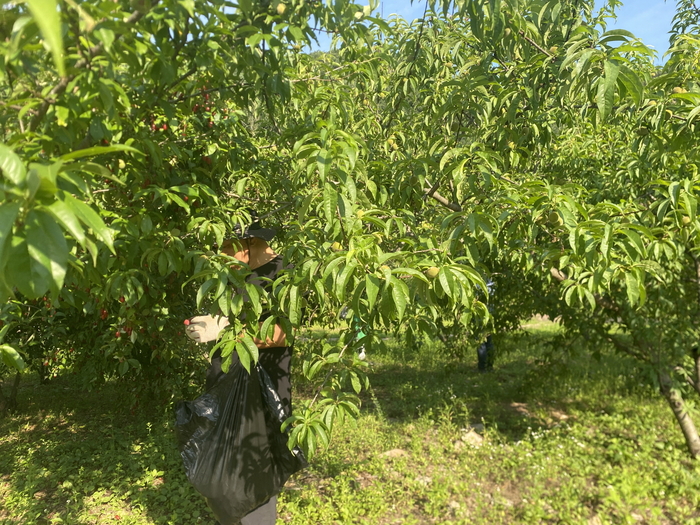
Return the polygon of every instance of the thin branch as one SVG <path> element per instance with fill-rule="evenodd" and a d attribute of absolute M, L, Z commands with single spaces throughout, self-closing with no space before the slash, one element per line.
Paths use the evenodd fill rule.
<path fill-rule="evenodd" d="M 550 273 L 557 281 L 562 282 L 568 279 L 568 277 L 563 272 L 558 269 L 554 267 L 550 268 Z"/>
<path fill-rule="evenodd" d="M 430 197 L 449 209 L 456 212 L 461 212 L 462 208 L 459 204 L 451 202 L 436 191 L 432 191 L 432 195 L 428 195 L 431 191 L 431 189 L 424 189 L 424 193 L 426 194 L 426 197 Z"/>
<path fill-rule="evenodd" d="M 625 345 L 611 334 L 598 330 L 607 340 L 613 344 L 618 351 L 625 353 L 643 362 L 651 363 L 651 359 L 643 354 L 637 351 L 632 349 L 632 347 Z"/>
<path fill-rule="evenodd" d="M 519 34 L 531 45 L 550 58 L 554 58 L 555 55 L 551 54 L 548 50 L 546 50 L 529 37 L 524 34 L 526 33 L 522 30 L 519 30 Z"/>
<path fill-rule="evenodd" d="M 172 83 L 169 87 L 169 89 L 171 89 L 177 85 L 179 84 L 197 71 L 197 66 L 193 66 L 193 67 L 182 75 Z M 171 104 L 180 100 L 184 100 L 184 98 L 180 97 L 182 98 L 177 99 L 174 101 L 170 101 Z"/>
<path fill-rule="evenodd" d="M 440 184 L 441 180 L 439 177 L 436 181 L 427 192 L 426 195 L 428 198 L 432 198 L 434 194 L 437 190 Z"/>

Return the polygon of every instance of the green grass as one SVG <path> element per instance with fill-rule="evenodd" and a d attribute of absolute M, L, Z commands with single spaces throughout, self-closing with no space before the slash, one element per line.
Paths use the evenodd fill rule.
<path fill-rule="evenodd" d="M 412 350 L 394 344 L 385 355 L 370 355 L 373 390 L 363 397 L 363 412 L 356 424 L 337 427 L 330 447 L 315 458 L 310 468 L 293 477 L 280 497 L 278 523 L 307 524 L 547 523 L 616 524 L 621 523 L 700 524 L 700 465 L 688 459 L 682 437 L 668 408 L 631 360 L 605 352 L 600 362 L 550 346 L 556 327 L 541 322 L 529 327 L 530 335 L 501 341 L 494 372 L 478 374 L 474 352 L 469 350 L 461 360 L 443 357 L 452 353 L 435 344 Z M 187 483 L 175 445 L 170 413 L 155 408 L 130 415 L 119 403 L 124 386 L 111 384 L 96 392 L 80 392 L 65 378 L 43 385 L 26 379 L 20 394 L 21 412 L 0 423 L 0 524 L 112 524 L 214 524 L 204 502 Z M 299 381 L 299 391 L 309 390 Z"/>

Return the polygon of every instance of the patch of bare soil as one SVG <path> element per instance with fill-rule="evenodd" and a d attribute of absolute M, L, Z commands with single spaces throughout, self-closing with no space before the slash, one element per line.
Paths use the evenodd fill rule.
<path fill-rule="evenodd" d="M 541 424 L 548 426 L 552 426 L 572 418 L 573 417 L 559 408 L 540 404 L 531 405 L 526 403 L 513 402 L 507 405 L 508 410 L 517 414 L 537 421 Z"/>

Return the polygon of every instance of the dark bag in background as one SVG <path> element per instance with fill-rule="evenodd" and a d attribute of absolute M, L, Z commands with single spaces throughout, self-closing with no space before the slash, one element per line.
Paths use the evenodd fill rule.
<path fill-rule="evenodd" d="M 292 454 L 287 446 L 287 434 L 280 432 L 280 425 L 287 416 L 266 372 L 258 365 L 252 368 L 250 375 L 236 359 L 227 374 L 221 376 L 209 390 L 192 402 L 181 401 L 176 406 L 176 436 L 188 479 L 204 497 L 221 525 L 237 525 L 241 518 L 280 492 L 290 475 L 308 466 L 302 454 L 297 448 Z"/>

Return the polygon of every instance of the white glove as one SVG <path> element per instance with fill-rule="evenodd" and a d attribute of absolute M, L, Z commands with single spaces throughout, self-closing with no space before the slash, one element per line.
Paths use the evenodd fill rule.
<path fill-rule="evenodd" d="M 186 327 L 185 331 L 187 336 L 194 341 L 198 343 L 203 343 L 216 340 L 223 329 L 230 324 L 228 318 L 222 316 L 214 317 L 209 314 L 204 316 L 197 316 L 185 321 Z"/>

